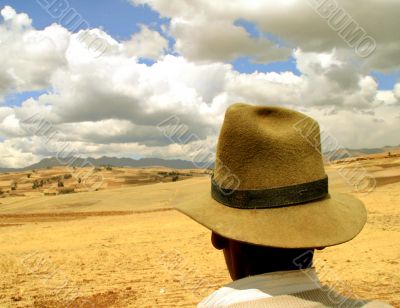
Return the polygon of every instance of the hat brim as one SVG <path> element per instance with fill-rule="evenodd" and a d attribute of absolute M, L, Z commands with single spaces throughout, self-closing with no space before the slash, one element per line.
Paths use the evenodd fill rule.
<path fill-rule="evenodd" d="M 191 198 L 186 198 L 175 205 L 176 209 L 216 233 L 228 238 L 243 242 L 272 247 L 287 248 L 311 248 L 331 246 L 346 242 L 352 239 L 361 231 L 367 220 L 367 214 L 364 204 L 356 198 L 347 194 L 331 192 L 326 198 L 311 202 L 292 206 L 266 209 L 239 209 L 226 206 L 214 200 L 210 193 L 210 182 L 198 184 L 203 187 L 196 187 L 201 191 Z"/>

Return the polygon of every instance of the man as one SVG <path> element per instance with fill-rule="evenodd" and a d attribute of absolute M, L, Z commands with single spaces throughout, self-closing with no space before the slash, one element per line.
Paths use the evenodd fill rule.
<path fill-rule="evenodd" d="M 211 182 L 211 192 L 205 188 L 203 195 L 198 195 L 190 201 L 176 205 L 180 211 L 212 230 L 212 243 L 215 248 L 223 250 L 227 266 L 233 282 L 215 292 L 201 302 L 197 307 L 391 307 L 382 303 L 346 298 L 321 285 L 312 266 L 313 250 L 349 241 L 359 233 L 365 224 L 367 216 L 363 203 L 352 196 L 328 191 L 328 179 L 325 172 L 321 153 L 320 134 L 317 122 L 301 113 L 286 108 L 254 106 L 243 104 L 234 104 L 227 109 L 217 145 L 215 170 Z"/>

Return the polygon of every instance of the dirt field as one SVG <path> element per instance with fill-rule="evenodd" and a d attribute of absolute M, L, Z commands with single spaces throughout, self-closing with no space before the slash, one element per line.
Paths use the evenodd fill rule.
<path fill-rule="evenodd" d="M 52 196 L 32 195 L 24 197 L 7 197 L 0 200 L 0 307 L 176 307 L 191 307 L 204 297 L 230 280 L 221 253 L 211 247 L 209 231 L 171 208 L 175 202 L 189 202 L 210 185 L 207 177 L 196 177 L 184 181 L 129 187 L 68 195 Z M 364 201 L 369 213 L 367 225 L 359 236 L 351 242 L 317 252 L 315 265 L 321 280 L 339 290 L 357 297 L 380 299 L 400 308 L 400 277 L 399 273 L 400 251 L 400 181 L 400 158 L 381 159 L 356 161 L 349 164 L 337 164 L 327 167 L 331 189 L 351 192 Z M 354 191 L 354 186 L 344 181 L 342 174 L 347 170 L 365 171 L 376 179 L 376 187 L 368 194 Z"/>
<path fill-rule="evenodd" d="M 46 169 L 32 170 L 22 172 L 4 173 L 0 173 L 0 198 L 11 197 L 37 196 L 48 195 L 46 196 L 64 194 L 113 189 L 114 188 L 138 186 L 184 180 L 197 176 L 201 176 L 210 171 L 202 169 L 181 169 L 179 170 L 163 167 L 136 168 L 103 166 L 94 168 L 90 167 L 81 168 L 69 167 L 54 167 Z"/>

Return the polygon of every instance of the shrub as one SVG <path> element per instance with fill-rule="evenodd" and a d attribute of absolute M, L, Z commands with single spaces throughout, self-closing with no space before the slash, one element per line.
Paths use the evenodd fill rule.
<path fill-rule="evenodd" d="M 17 184 L 14 180 L 11 184 L 11 190 L 14 191 L 17 189 Z"/>
<path fill-rule="evenodd" d="M 39 180 L 41 181 L 35 180 L 32 187 L 34 189 L 41 187 L 43 187 L 44 183 L 43 179 Z"/>
<path fill-rule="evenodd" d="M 174 175 L 172 178 L 172 182 L 175 182 L 179 180 L 179 176 L 178 175 Z"/>
<path fill-rule="evenodd" d="M 57 193 L 53 191 L 49 191 L 42 193 L 46 196 L 55 196 Z"/>
<path fill-rule="evenodd" d="M 27 178 L 30 178 L 31 177 L 31 173 L 28 173 L 27 176 Z"/>
<path fill-rule="evenodd" d="M 58 189 L 59 194 L 68 194 L 76 192 L 74 190 L 74 188 L 70 187 L 67 188 L 63 187 Z"/>
<path fill-rule="evenodd" d="M 64 179 L 68 179 L 72 178 L 72 174 L 65 174 L 64 177 Z"/>
<path fill-rule="evenodd" d="M 109 165 L 107 165 L 106 168 L 107 171 L 112 171 L 112 167 Z"/>
<path fill-rule="evenodd" d="M 57 183 L 58 187 L 64 187 L 64 183 L 62 181 L 58 181 L 58 185 Z"/>

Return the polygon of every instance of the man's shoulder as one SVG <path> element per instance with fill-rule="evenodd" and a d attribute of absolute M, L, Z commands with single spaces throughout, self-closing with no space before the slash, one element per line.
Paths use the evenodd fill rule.
<path fill-rule="evenodd" d="M 230 305 L 251 300 L 260 300 L 284 294 L 288 294 L 317 288 L 320 286 L 318 278 L 315 275 L 314 268 L 302 271 L 291 271 L 277 272 L 252 276 L 237 280 L 230 283 L 216 291 L 199 303 L 198 307 L 229 307 Z"/>
<path fill-rule="evenodd" d="M 207 307 L 230 307 L 232 308 L 247 307 L 345 307 L 386 308 L 393 307 L 382 302 L 357 299 L 343 296 L 326 286 L 321 285 L 315 276 L 313 271 L 306 272 L 300 271 L 294 272 L 280 272 L 249 277 L 235 281 L 227 285 L 216 291 L 199 303 L 198 307 L 202 308 Z"/>
<path fill-rule="evenodd" d="M 379 301 L 371 300 L 373 301 L 346 297 L 339 294 L 333 291 L 329 291 L 326 289 L 316 289 L 292 294 L 273 296 L 269 296 L 257 290 L 231 290 L 227 291 L 226 289 L 222 288 L 201 302 L 198 306 L 202 308 L 219 307 L 239 308 L 258 307 L 267 307 L 271 308 L 290 307 L 314 308 L 325 307 L 341 307 L 364 308 L 391 308 L 391 305 Z"/>

